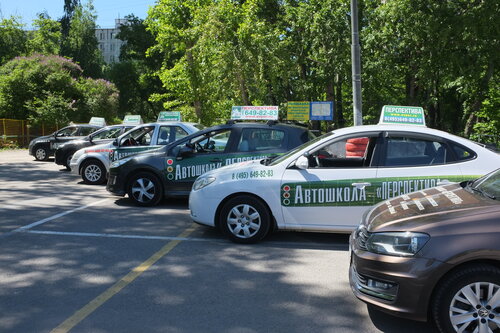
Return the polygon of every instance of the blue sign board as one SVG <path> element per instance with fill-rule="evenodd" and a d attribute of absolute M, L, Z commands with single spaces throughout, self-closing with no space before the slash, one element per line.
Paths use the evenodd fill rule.
<path fill-rule="evenodd" d="M 311 102 L 310 105 L 310 120 L 333 120 L 333 103 L 332 101 L 328 101 L 326 102 Z"/>

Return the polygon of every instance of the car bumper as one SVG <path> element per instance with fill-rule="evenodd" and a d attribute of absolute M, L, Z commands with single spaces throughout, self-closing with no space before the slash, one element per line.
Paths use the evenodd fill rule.
<path fill-rule="evenodd" d="M 65 156 L 62 155 L 64 155 L 60 150 L 56 150 L 55 153 L 55 163 L 58 165 L 65 165 L 66 161 L 65 160 Z"/>
<path fill-rule="evenodd" d="M 220 204 L 221 200 L 216 194 L 206 190 L 202 189 L 197 191 L 191 191 L 189 197 L 189 205 L 190 215 L 193 221 L 197 223 L 205 225 L 215 227 L 215 217 L 218 205 Z"/>
<path fill-rule="evenodd" d="M 106 187 L 107 191 L 114 195 L 119 196 L 123 196 L 126 194 L 125 183 L 124 179 L 121 177 L 119 173 L 108 172 L 108 181 Z"/>
<path fill-rule="evenodd" d="M 396 257 L 377 254 L 365 251 L 359 248 L 351 235 L 350 243 L 351 253 L 349 276 L 351 288 L 356 297 L 363 301 L 376 307 L 380 310 L 396 316 L 426 322 L 429 302 L 434 288 L 442 271 L 447 269 L 444 263 L 431 259 L 411 257 Z"/>

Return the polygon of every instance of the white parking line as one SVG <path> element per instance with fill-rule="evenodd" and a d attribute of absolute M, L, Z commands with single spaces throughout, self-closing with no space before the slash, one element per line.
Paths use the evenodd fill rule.
<path fill-rule="evenodd" d="M 157 236 L 135 235 L 113 234 L 92 233 L 72 232 L 44 231 L 35 230 L 29 230 L 24 233 L 38 234 L 49 235 L 71 236 L 84 237 L 99 237 L 110 238 L 133 239 L 138 239 L 159 240 L 163 240 L 194 241 L 203 241 L 205 242 L 217 240 L 223 240 L 221 239 L 212 239 L 190 238 L 185 238 L 166 236 Z"/>
<path fill-rule="evenodd" d="M 74 209 L 57 214 L 30 224 L 16 229 L 6 233 L 1 236 L 5 236 L 4 237 L 11 234 L 26 231 L 32 228 L 43 224 L 58 218 L 75 212 L 93 206 L 97 205 L 106 201 L 110 199 L 106 198 L 89 204 L 84 206 L 78 207 Z"/>

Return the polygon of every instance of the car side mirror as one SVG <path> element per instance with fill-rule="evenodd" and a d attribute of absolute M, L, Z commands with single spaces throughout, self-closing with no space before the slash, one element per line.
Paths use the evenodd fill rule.
<path fill-rule="evenodd" d="M 186 145 L 180 148 L 178 153 L 177 156 L 177 157 L 181 157 L 181 158 L 193 156 L 194 152 L 194 150 L 191 145 L 187 144 Z"/>
<path fill-rule="evenodd" d="M 309 160 L 307 156 L 301 155 L 295 162 L 295 166 L 299 169 L 303 170 L 308 169 L 309 165 Z"/>
<path fill-rule="evenodd" d="M 119 146 L 118 143 L 118 139 L 114 139 L 116 140 L 113 140 L 112 144 L 114 145 L 112 146 Z"/>

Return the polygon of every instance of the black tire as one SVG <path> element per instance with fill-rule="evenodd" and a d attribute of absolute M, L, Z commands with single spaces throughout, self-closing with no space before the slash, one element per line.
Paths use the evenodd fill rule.
<path fill-rule="evenodd" d="M 36 160 L 40 161 L 44 161 L 48 160 L 49 156 L 49 154 L 47 148 L 41 145 L 39 145 L 34 148 L 34 156 Z"/>
<path fill-rule="evenodd" d="M 221 231 L 234 242 L 246 244 L 255 243 L 263 239 L 269 232 L 271 224 L 271 215 L 266 205 L 260 200 L 254 197 L 247 195 L 240 195 L 229 200 L 225 203 L 221 210 L 219 218 L 218 225 Z"/>
<path fill-rule="evenodd" d="M 99 160 L 94 159 L 83 162 L 81 170 L 81 176 L 84 182 L 85 183 L 91 185 L 96 185 L 103 184 L 106 180 L 106 170 L 103 164 Z"/>
<path fill-rule="evenodd" d="M 494 266 L 483 264 L 472 265 L 466 266 L 454 272 L 443 281 L 439 286 L 433 299 L 431 311 L 433 319 L 439 331 L 443 333 L 457 332 L 460 328 L 465 333 L 471 333 L 477 328 L 481 333 L 480 325 L 488 333 L 488 326 L 491 325 L 491 332 L 496 333 L 500 332 L 500 329 L 492 320 L 499 320 L 500 312 L 500 304 L 496 304 L 494 309 L 488 304 L 495 294 L 500 295 L 500 269 Z M 479 304 L 470 296 L 476 294 Z M 468 297 L 463 293 L 467 293 Z"/>
<path fill-rule="evenodd" d="M 67 170 L 71 170 L 70 163 L 71 160 L 74 154 L 74 152 L 68 152 L 70 153 L 66 154 L 64 161 L 65 164 L 63 165 L 65 166 Z"/>
<path fill-rule="evenodd" d="M 161 183 L 157 176 L 152 173 L 148 172 L 139 172 L 131 177 L 127 187 L 127 192 L 129 197 L 136 205 L 141 206 L 154 206 L 158 204 L 161 200 L 163 196 L 163 191 Z"/>

